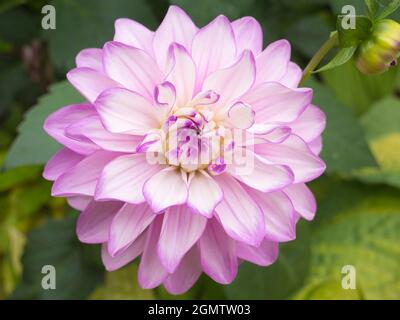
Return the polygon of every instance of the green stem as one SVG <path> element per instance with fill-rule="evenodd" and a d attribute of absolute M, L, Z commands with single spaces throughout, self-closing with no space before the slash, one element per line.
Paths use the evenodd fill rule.
<path fill-rule="evenodd" d="M 303 72 L 303 75 L 301 80 L 301 84 L 303 84 L 314 71 L 329 51 L 337 45 L 338 41 L 338 34 L 337 32 L 333 32 L 330 37 L 321 47 L 317 52 L 312 58 L 309 63 L 306 67 Z"/>

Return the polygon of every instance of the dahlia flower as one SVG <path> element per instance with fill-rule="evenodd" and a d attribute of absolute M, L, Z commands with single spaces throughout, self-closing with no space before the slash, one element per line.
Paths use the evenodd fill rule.
<path fill-rule="evenodd" d="M 51 195 L 67 198 L 70 205 L 81 212 L 77 222 L 77 235 L 81 242 L 102 245 L 102 259 L 107 270 L 111 271 L 121 267 L 140 256 L 138 279 L 142 288 L 153 288 L 162 284 L 174 295 L 188 290 L 203 272 L 218 283 L 229 284 L 234 280 L 241 260 L 267 267 L 277 259 L 279 243 L 295 239 L 298 218 L 313 219 L 316 208 L 314 197 L 305 184 L 324 173 L 325 165 L 318 156 L 321 149 L 321 134 L 325 125 L 325 116 L 312 102 L 312 89 L 298 87 L 302 73 L 299 67 L 290 61 L 291 48 L 287 40 L 273 42 L 263 50 L 261 26 L 254 18 L 246 17 L 231 22 L 222 14 L 201 29 L 179 8 L 171 5 L 160 27 L 154 32 L 130 19 L 118 19 L 115 23 L 115 37 L 100 49 L 84 49 L 76 57 L 76 67 L 67 74 L 68 81 L 86 98 L 88 102 L 66 106 L 49 116 L 44 125 L 45 131 L 64 146 L 46 165 L 43 177 L 54 182 Z"/>

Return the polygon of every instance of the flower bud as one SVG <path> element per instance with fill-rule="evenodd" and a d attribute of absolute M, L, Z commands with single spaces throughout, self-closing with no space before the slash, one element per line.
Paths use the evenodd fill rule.
<path fill-rule="evenodd" d="M 379 74 L 385 72 L 392 66 L 397 65 L 397 59 L 400 55 L 400 24 L 393 20 L 385 19 L 375 23 L 370 37 L 363 42 L 361 44 L 356 55 L 356 63 L 357 67 L 362 73 L 369 74 Z"/>

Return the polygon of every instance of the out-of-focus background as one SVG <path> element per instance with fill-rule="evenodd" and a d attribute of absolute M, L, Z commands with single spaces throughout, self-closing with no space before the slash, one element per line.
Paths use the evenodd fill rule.
<path fill-rule="evenodd" d="M 116 272 L 106 273 L 101 263 L 98 246 L 80 245 L 75 235 L 76 212 L 69 208 L 64 200 L 50 197 L 50 183 L 41 178 L 43 165 L 59 146 L 42 132 L 42 123 L 47 115 L 62 106 L 82 99 L 65 81 L 65 73 L 74 66 L 75 55 L 83 48 L 99 47 L 113 36 L 113 23 L 116 18 L 125 17 L 134 19 L 153 29 L 157 27 L 170 4 L 180 5 L 201 27 L 220 13 L 234 19 L 247 15 L 255 16 L 262 25 L 265 45 L 279 38 L 289 38 L 293 48 L 293 58 L 302 68 L 335 28 L 336 16 L 346 4 L 355 5 L 358 14 L 365 13 L 363 0 L 117 0 L 56 0 L 52 1 L 2 0 L 0 6 L 0 299 L 153 299 L 189 299 L 400 299 L 400 72 L 395 68 L 383 75 L 366 77 L 356 70 L 352 61 L 337 69 L 322 73 L 308 83 L 314 88 L 314 102 L 326 112 L 327 120 L 322 156 L 327 164 L 326 174 L 310 185 L 317 196 L 319 207 L 316 219 L 311 223 L 299 222 L 296 241 L 281 245 L 279 260 L 271 267 L 264 268 L 244 263 L 240 267 L 237 279 L 229 286 L 218 285 L 205 276 L 186 294 L 178 297 L 170 295 L 163 289 L 143 290 L 137 286 L 135 262 Z M 57 283 L 56 290 L 43 290 L 41 286 L 43 265 L 55 265 Z M 56 9 L 56 30 L 41 29 L 42 7 L 51 3 Z M 348 264 L 355 268 L 356 288 L 346 290 L 341 287 L 349 269 L 341 269 Z M 390 17 L 399 21 L 400 12 L 396 12 Z"/>

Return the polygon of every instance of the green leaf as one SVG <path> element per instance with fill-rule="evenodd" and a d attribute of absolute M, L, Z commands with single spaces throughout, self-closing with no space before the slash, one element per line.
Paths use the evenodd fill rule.
<path fill-rule="evenodd" d="M 237 277 L 233 283 L 225 288 L 228 299 L 282 299 L 289 298 L 291 294 L 301 287 L 308 273 L 310 254 L 309 229 L 306 222 L 302 221 L 297 226 L 297 237 L 295 241 L 280 245 L 280 251 L 278 260 L 272 265 L 268 267 L 262 267 L 247 263 L 243 263 L 240 267 Z"/>
<path fill-rule="evenodd" d="M 311 80 L 305 85 L 314 88 L 314 98 L 313 103 L 317 105 L 326 113 L 327 121 L 327 125 L 323 135 L 323 147 L 321 155 L 326 163 L 328 173 L 333 173 L 350 174 L 355 170 L 367 166 L 375 167 L 376 163 L 370 151 L 361 127 L 349 108 L 339 102 L 329 89 L 325 86 L 313 80 Z"/>
<path fill-rule="evenodd" d="M 353 47 L 346 48 L 342 48 L 329 63 L 317 70 L 313 73 L 317 73 L 330 70 L 338 67 L 344 64 L 350 60 L 353 56 L 357 48 L 357 46 L 353 46 Z"/>
<path fill-rule="evenodd" d="M 343 19 L 346 19 L 345 16 L 338 16 L 337 21 L 337 28 L 339 39 L 339 43 L 342 48 L 346 48 L 356 46 L 362 41 L 369 37 L 371 33 L 372 21 L 368 17 L 362 16 L 355 16 L 355 29 L 348 29 L 344 28 L 343 23 Z"/>
<path fill-rule="evenodd" d="M 378 17 L 378 19 L 382 19 L 390 15 L 396 11 L 400 6 L 400 0 L 380 0 L 381 3 L 383 3 L 383 8 L 380 13 Z"/>
<path fill-rule="evenodd" d="M 400 100 L 395 98 L 389 97 L 375 104 L 361 119 L 361 123 L 364 128 L 369 145 L 380 167 L 371 168 L 367 167 L 356 171 L 355 175 L 363 181 L 373 183 L 385 183 L 400 188 L 400 156 L 399 152 L 400 148 Z"/>
<path fill-rule="evenodd" d="M 400 295 L 400 251 L 398 245 L 400 238 L 400 192 L 390 188 L 366 188 L 354 183 L 340 183 L 333 184 L 325 197 L 319 200 L 319 211 L 317 216 L 326 216 L 319 224 L 314 224 L 311 240 L 312 255 L 310 272 L 305 286 L 297 293 L 296 298 L 321 299 L 343 299 L 347 298 L 372 299 L 397 299 Z M 356 291 L 342 289 L 341 285 L 343 277 L 342 268 L 346 265 L 354 266 L 356 273 Z"/>
<path fill-rule="evenodd" d="M 369 14 L 369 16 L 372 20 L 375 17 L 378 10 L 378 5 L 376 0 L 365 0 L 365 2 L 367 6 Z"/>
<path fill-rule="evenodd" d="M 194 22 L 200 26 L 202 26 L 208 23 L 221 13 L 225 15 L 232 20 L 236 19 L 242 16 L 250 9 L 251 9 L 255 2 L 255 0 L 221 0 L 217 1 L 211 0 L 194 1 L 190 0 L 170 0 L 171 4 L 174 4 L 180 7 L 187 12 L 194 21 Z"/>
<path fill-rule="evenodd" d="M 136 264 L 132 263 L 125 267 L 112 272 L 108 272 L 105 277 L 105 283 L 99 287 L 91 294 L 89 298 L 95 300 L 147 300 L 154 299 L 154 295 L 153 291 L 146 289 L 142 289 L 139 285 L 137 279 L 137 268 Z"/>
<path fill-rule="evenodd" d="M 321 45 L 329 36 L 331 31 L 331 27 L 326 20 L 328 20 L 323 15 L 317 14 L 313 14 L 302 17 L 297 21 L 293 23 L 285 34 L 285 35 L 297 50 L 307 57 L 312 57 L 315 53 L 319 49 Z M 266 24 L 266 28 L 268 28 L 268 21 Z"/>
<path fill-rule="evenodd" d="M 81 49 L 93 47 L 102 47 L 104 43 L 113 39 L 114 29 L 114 21 L 118 18 L 130 18 L 142 23 L 149 28 L 153 28 L 157 26 L 157 21 L 147 1 L 143 0 L 121 0 L 117 1 L 101 0 L 87 0 L 83 1 L 73 0 L 54 0 L 49 3 L 56 8 L 56 29 L 43 30 L 43 37 L 48 40 L 50 56 L 56 67 L 62 72 L 75 67 L 75 57 Z"/>
<path fill-rule="evenodd" d="M 104 274 L 104 268 L 101 263 L 100 258 L 100 253 L 97 246 L 89 246 L 78 241 L 75 232 L 75 217 L 67 217 L 59 221 L 51 221 L 33 231 L 29 234 L 22 260 L 23 266 L 23 273 L 22 280 L 11 297 L 13 299 L 83 299 L 87 297 L 98 284 L 102 282 Z M 42 272 L 42 267 L 46 265 L 51 265 L 55 267 L 56 271 L 56 289 L 52 289 L 46 290 L 42 288 L 42 280 L 45 275 Z"/>
<path fill-rule="evenodd" d="M 42 170 L 41 167 L 35 166 L 26 166 L 24 167 L 20 167 L 0 173 L 0 192 L 5 191 L 14 187 L 20 184 L 33 181 L 37 179 L 40 175 Z"/>
<path fill-rule="evenodd" d="M 35 106 L 26 114 L 25 119 L 18 129 L 19 135 L 12 145 L 7 157 L 5 164 L 5 168 L 11 168 L 23 165 L 34 164 L 45 164 L 49 159 L 59 148 L 59 144 L 46 134 L 43 129 L 43 124 L 46 118 L 53 112 L 63 106 L 70 104 L 84 102 L 83 98 L 72 88 L 66 80 L 50 87 L 49 93 L 40 98 L 38 104 Z"/>
<path fill-rule="evenodd" d="M 356 115 L 360 115 L 367 111 L 371 107 L 373 103 L 380 100 L 384 97 L 394 93 L 396 86 L 396 77 L 399 72 L 399 67 L 394 68 L 380 75 L 368 76 L 359 72 L 356 67 L 353 60 L 352 60 L 342 66 L 323 73 L 322 78 L 327 85 L 335 94 L 338 100 L 353 110 Z"/>

